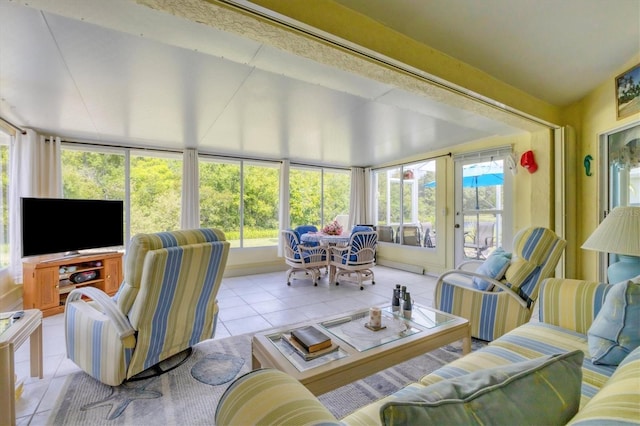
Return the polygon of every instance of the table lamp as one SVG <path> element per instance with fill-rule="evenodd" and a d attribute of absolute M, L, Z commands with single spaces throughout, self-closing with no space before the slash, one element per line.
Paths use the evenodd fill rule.
<path fill-rule="evenodd" d="M 640 275 L 640 207 L 624 206 L 614 208 L 605 218 L 581 247 L 585 249 L 617 254 L 620 260 L 610 265 L 607 272 L 609 283 L 614 284 Z"/>

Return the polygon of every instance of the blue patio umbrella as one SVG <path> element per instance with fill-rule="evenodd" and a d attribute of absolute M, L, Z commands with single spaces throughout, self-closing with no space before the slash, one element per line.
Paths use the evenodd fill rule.
<path fill-rule="evenodd" d="M 485 163 L 486 164 L 478 164 L 466 167 L 463 167 L 463 187 L 468 188 L 476 188 L 488 186 L 502 185 L 504 181 L 504 177 L 502 167 L 491 166 Z M 436 181 L 432 181 L 425 184 L 425 187 L 432 188 L 436 186 Z"/>
<path fill-rule="evenodd" d="M 476 209 L 478 209 L 479 199 L 478 188 L 488 186 L 503 185 L 504 181 L 503 168 L 493 163 L 480 163 L 467 166 L 463 166 L 463 188 L 476 188 Z M 432 181 L 425 184 L 424 186 L 428 188 L 432 188 L 436 186 L 436 181 Z"/>

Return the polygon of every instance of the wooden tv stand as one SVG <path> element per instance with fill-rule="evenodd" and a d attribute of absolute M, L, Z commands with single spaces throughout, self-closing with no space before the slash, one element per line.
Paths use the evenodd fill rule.
<path fill-rule="evenodd" d="M 115 294 L 122 282 L 123 272 L 122 260 L 123 254 L 119 252 L 107 252 L 94 254 L 52 258 L 43 257 L 23 262 L 23 309 L 40 309 L 45 317 L 63 312 L 67 295 L 75 288 L 89 286 L 98 288 L 110 295 Z M 70 282 L 71 275 L 80 272 L 87 272 L 95 271 L 96 275 L 93 279 L 79 283 Z"/>

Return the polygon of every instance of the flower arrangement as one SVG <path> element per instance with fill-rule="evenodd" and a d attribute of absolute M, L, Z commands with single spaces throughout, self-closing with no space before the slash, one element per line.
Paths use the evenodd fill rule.
<path fill-rule="evenodd" d="M 342 234 L 343 229 L 341 225 L 335 219 L 334 221 L 327 225 L 322 229 L 322 232 L 329 235 L 338 235 Z"/>

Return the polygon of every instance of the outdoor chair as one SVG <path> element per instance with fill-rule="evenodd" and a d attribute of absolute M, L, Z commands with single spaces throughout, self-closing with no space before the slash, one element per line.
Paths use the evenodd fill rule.
<path fill-rule="evenodd" d="M 423 246 L 426 247 L 431 248 L 435 247 L 435 245 L 433 241 L 431 233 L 432 231 L 432 223 L 430 222 L 424 222 L 422 224 Z"/>
<path fill-rule="evenodd" d="M 330 267 L 336 269 L 331 274 L 336 285 L 340 284 L 339 278 L 343 277 L 346 281 L 352 281 L 353 275 L 361 290 L 365 289 L 362 282 L 370 280 L 373 286 L 375 284 L 374 275 L 372 268 L 375 264 L 375 256 L 378 238 L 378 234 L 369 227 L 362 227 L 356 226 L 353 229 L 347 246 L 330 247 Z"/>
<path fill-rule="evenodd" d="M 392 226 L 382 225 L 378 225 L 376 228 L 378 236 L 378 241 L 383 242 L 389 242 L 393 243 L 394 241 L 394 231 Z"/>
<path fill-rule="evenodd" d="M 504 253 L 503 249 L 498 249 L 485 261 L 471 260 L 461 263 L 456 269 L 445 272 L 440 275 L 436 283 L 434 304 L 437 309 L 468 319 L 472 328 L 471 335 L 482 340 L 491 341 L 522 324 L 529 322 L 540 284 L 546 278 L 553 277 L 555 269 L 567 242 L 550 230 L 542 227 L 529 227 L 518 232 L 513 241 L 513 253 Z"/>
<path fill-rule="evenodd" d="M 312 245 L 301 244 L 298 233 L 293 230 L 282 230 L 281 233 L 283 240 L 285 262 L 289 267 L 287 274 L 287 285 L 291 286 L 291 281 L 292 275 L 295 279 L 295 274 L 302 271 L 306 277 L 310 275 L 315 287 L 317 286 L 321 275 L 321 268 L 327 268 L 328 260 L 326 247 L 317 244 L 312 246 Z"/>
<path fill-rule="evenodd" d="M 146 377 L 148 372 L 162 372 L 161 362 L 184 352 L 183 361 L 193 346 L 214 336 L 219 308 L 216 298 L 226 264 L 229 246 L 222 231 L 214 229 L 195 229 L 149 234 L 137 234 L 130 241 L 125 258 L 124 279 L 117 293 L 112 298 L 96 287 L 78 288 L 69 293 L 64 314 L 67 357 L 95 379 L 108 385 L 117 386 L 141 373 Z"/>
<path fill-rule="evenodd" d="M 465 235 L 465 240 L 464 247 L 467 248 L 472 249 L 475 259 L 485 259 L 485 252 L 490 248 L 494 246 L 494 236 L 495 222 L 479 222 L 475 233 L 467 235 Z"/>
<path fill-rule="evenodd" d="M 399 227 L 398 233 L 399 243 L 404 245 L 417 246 L 421 246 L 421 227 L 417 225 L 403 225 Z"/>

